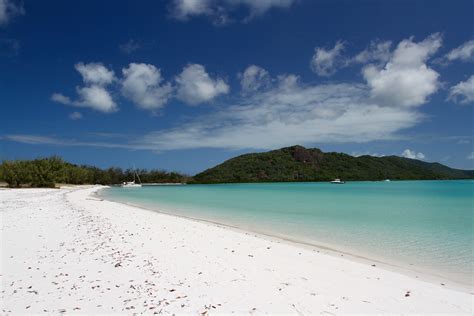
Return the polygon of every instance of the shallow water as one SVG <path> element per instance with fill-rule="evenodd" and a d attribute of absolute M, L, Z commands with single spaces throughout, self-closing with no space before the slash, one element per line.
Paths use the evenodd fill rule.
<path fill-rule="evenodd" d="M 472 284 L 474 256 L 474 222 L 474 181 L 468 180 L 453 181 L 403 181 L 381 182 L 349 182 L 343 185 L 324 183 L 286 183 L 154 186 L 138 188 L 111 188 L 102 191 L 103 197 L 118 201 L 131 203 L 173 214 L 217 222 L 257 232 L 311 244 L 329 247 L 338 250 L 443 277 L 464 284 Z"/>

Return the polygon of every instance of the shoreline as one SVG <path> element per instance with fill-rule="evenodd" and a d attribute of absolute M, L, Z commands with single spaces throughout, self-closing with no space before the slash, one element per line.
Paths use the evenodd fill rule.
<path fill-rule="evenodd" d="M 290 314 L 405 313 L 425 313 L 472 314 L 472 295 L 381 268 L 316 251 L 220 226 L 109 201 L 92 194 L 101 188 L 96 186 L 55 189 L 0 190 L 0 209 L 2 217 L 2 290 L 0 300 L 3 313 L 137 313 L 210 314 L 227 313 L 271 314 L 282 313 Z"/>
<path fill-rule="evenodd" d="M 471 293 L 473 284 L 457 282 L 435 273 L 417 270 L 416 268 L 405 267 L 379 259 L 370 258 L 370 257 L 353 253 L 349 251 L 341 250 L 331 245 L 327 245 L 312 243 L 294 239 L 287 237 L 260 232 L 245 228 L 200 218 L 172 213 L 160 208 L 160 205 L 154 208 L 128 202 L 115 200 L 100 195 L 100 191 L 109 187 L 104 187 L 90 194 L 113 203 L 117 203 L 164 215 L 192 221 L 228 230 L 246 235 L 251 235 L 268 241 L 281 242 L 291 246 L 308 250 L 323 253 L 338 258 L 342 257 L 348 260 L 364 264 L 371 265 L 376 264 L 377 267 L 389 271 L 402 274 L 411 278 L 424 281 L 429 282 L 435 285 L 443 285 L 444 287 L 467 293 Z"/>

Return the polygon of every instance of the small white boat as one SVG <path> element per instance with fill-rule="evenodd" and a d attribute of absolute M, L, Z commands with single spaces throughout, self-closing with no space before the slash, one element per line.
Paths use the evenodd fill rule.
<path fill-rule="evenodd" d="M 345 181 L 343 181 L 340 179 L 333 179 L 335 180 L 331 181 L 331 183 L 336 184 L 345 184 Z"/>
<path fill-rule="evenodd" d="M 142 187 L 142 184 L 138 174 L 134 168 L 133 178 L 134 176 L 133 181 L 129 182 L 123 182 L 123 184 L 121 186 L 125 188 L 135 188 Z M 139 183 L 136 183 L 136 178 L 138 178 Z"/>
<path fill-rule="evenodd" d="M 385 179 L 384 182 L 391 182 L 391 180 L 389 179 Z"/>
<path fill-rule="evenodd" d="M 130 181 L 132 182 L 125 182 L 120 186 L 127 188 L 142 187 L 142 184 L 141 183 L 137 183 L 134 181 Z"/>

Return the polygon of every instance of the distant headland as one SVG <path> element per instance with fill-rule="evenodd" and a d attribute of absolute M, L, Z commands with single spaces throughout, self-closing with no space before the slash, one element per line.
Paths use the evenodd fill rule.
<path fill-rule="evenodd" d="M 267 152 L 246 154 L 230 159 L 212 168 L 206 170 L 196 175 L 190 180 L 194 183 L 226 183 L 249 182 L 287 182 L 310 181 L 328 181 L 338 178 L 351 181 L 389 180 L 427 180 L 450 179 L 474 179 L 474 170 L 463 170 L 450 168 L 439 163 L 432 163 L 395 156 L 376 157 L 367 155 L 356 157 L 342 153 L 331 152 L 325 153 L 316 148 L 308 149 L 302 146 L 293 146 Z"/>
<path fill-rule="evenodd" d="M 474 170 L 454 169 L 438 163 L 433 163 L 396 156 L 375 157 L 367 155 L 356 157 L 343 153 L 329 152 L 325 153 L 316 148 L 310 149 L 298 145 L 260 153 L 251 153 L 237 156 L 193 176 L 189 176 L 176 172 L 169 172 L 157 169 L 149 170 L 141 169 L 137 170 L 143 183 L 187 183 L 191 184 L 206 183 L 290 182 L 329 181 L 337 178 L 349 181 L 378 181 L 387 179 L 394 180 L 431 180 L 474 179 Z M 5 160 L 0 166 L 0 182 L 6 183 L 11 187 L 53 187 L 59 183 L 72 184 L 99 184 L 108 185 L 119 184 L 133 178 L 133 171 L 129 169 L 114 168 L 102 169 L 91 166 L 71 164 L 58 157 L 52 157 L 32 160 Z"/>

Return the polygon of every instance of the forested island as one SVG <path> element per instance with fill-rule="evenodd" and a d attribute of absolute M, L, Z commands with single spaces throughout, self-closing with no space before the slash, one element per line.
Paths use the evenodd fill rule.
<path fill-rule="evenodd" d="M 246 154 L 230 159 L 216 166 L 196 175 L 190 180 L 194 183 L 227 183 L 250 182 L 286 182 L 309 181 L 328 181 L 338 178 L 345 180 L 363 181 L 388 179 L 393 180 L 425 180 L 448 179 L 474 179 L 474 170 L 466 170 L 454 169 L 438 163 L 430 163 L 414 159 L 410 159 L 397 156 L 376 157 L 367 155 L 356 157 L 342 153 L 331 152 L 325 153 L 316 148 L 308 149 L 302 146 L 293 146 L 267 152 Z"/>
<path fill-rule="evenodd" d="M 156 169 L 149 170 L 143 169 L 136 169 L 143 183 L 187 183 L 191 184 L 206 183 L 275 182 L 328 181 L 338 178 L 348 181 L 409 180 L 474 179 L 474 170 L 466 170 L 454 169 L 438 163 L 432 163 L 395 156 L 375 157 L 366 155 L 357 157 L 342 153 L 329 152 L 325 153 L 316 148 L 308 149 L 301 146 L 293 146 L 267 152 L 246 154 L 230 159 L 214 167 L 197 174 L 192 177 L 176 172 L 172 172 Z M 71 164 L 58 157 L 51 157 L 32 160 L 3 161 L 0 167 L 0 181 L 7 183 L 11 187 L 53 187 L 59 184 L 97 184 L 108 185 L 119 184 L 133 179 L 133 169 L 114 168 L 102 169 L 92 166 Z"/>

